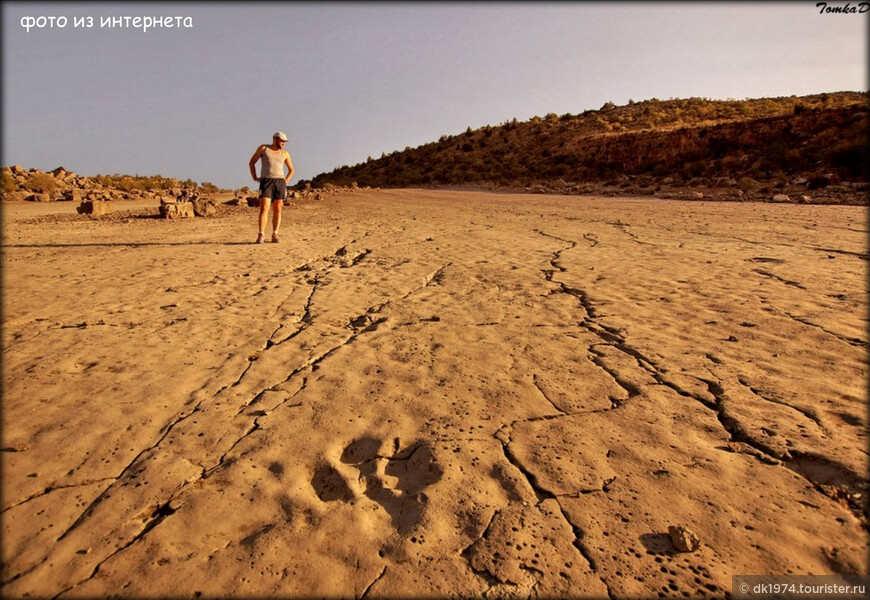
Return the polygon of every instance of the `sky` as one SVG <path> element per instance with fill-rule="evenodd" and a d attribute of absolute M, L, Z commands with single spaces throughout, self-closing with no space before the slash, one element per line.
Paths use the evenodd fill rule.
<path fill-rule="evenodd" d="M 2 164 L 49 170 L 62 166 L 83 175 L 109 174 L 154 175 L 212 183 L 223 188 L 255 187 L 247 166 L 253 152 L 278 130 L 286 132 L 296 173 L 291 184 L 331 170 L 486 125 L 600 108 L 605 103 L 695 97 L 737 99 L 867 90 L 867 31 L 869 14 L 827 13 L 813 0 L 805 2 L 411 2 L 318 3 L 314 2 L 2 3 Z M 181 27 L 144 27 L 133 17 L 181 17 Z M 122 17 L 115 26 L 100 26 L 106 17 Z M 852 1 L 850 8 L 868 7 L 866 2 Z M 844 7 L 848 3 L 830 1 L 828 7 Z"/>

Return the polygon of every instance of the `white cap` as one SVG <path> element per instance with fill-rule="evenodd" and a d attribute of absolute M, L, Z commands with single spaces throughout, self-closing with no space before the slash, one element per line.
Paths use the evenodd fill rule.
<path fill-rule="evenodd" d="M 276 131 L 273 135 L 273 138 L 277 138 L 281 140 L 286 142 L 288 139 L 285 133 L 280 131 Z"/>

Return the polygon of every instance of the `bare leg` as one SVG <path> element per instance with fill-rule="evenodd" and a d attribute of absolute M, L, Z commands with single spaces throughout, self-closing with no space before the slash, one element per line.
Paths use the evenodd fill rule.
<path fill-rule="evenodd" d="M 270 199 L 262 197 L 259 200 L 259 233 L 264 233 L 266 228 L 267 220 L 267 216 L 270 204 Z"/>
<path fill-rule="evenodd" d="M 281 216 L 283 201 L 279 199 L 275 199 L 273 206 L 273 216 L 272 220 L 273 228 L 273 234 L 278 232 L 280 226 L 281 220 Z"/>

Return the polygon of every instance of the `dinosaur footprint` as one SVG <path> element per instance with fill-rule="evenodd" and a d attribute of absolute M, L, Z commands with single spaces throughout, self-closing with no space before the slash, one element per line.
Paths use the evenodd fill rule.
<path fill-rule="evenodd" d="M 384 445 L 376 438 L 366 437 L 354 441 L 345 448 L 341 457 L 341 462 L 358 470 L 358 485 L 364 495 L 384 508 L 390 516 L 394 527 L 402 534 L 410 532 L 421 520 L 428 499 L 424 490 L 441 479 L 443 472 L 427 442 L 419 441 L 399 450 L 398 439 L 392 456 L 380 455 L 379 451 Z M 323 463 L 316 471 L 312 484 L 322 501 L 340 500 L 350 502 L 354 496 L 351 485 L 337 468 Z"/>

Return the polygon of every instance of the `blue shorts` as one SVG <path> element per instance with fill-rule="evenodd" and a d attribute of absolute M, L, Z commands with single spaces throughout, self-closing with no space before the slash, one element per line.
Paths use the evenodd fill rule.
<path fill-rule="evenodd" d="M 259 188 L 260 191 L 259 198 L 279 199 L 283 200 L 286 199 L 287 193 L 286 182 L 284 178 L 261 178 Z"/>

